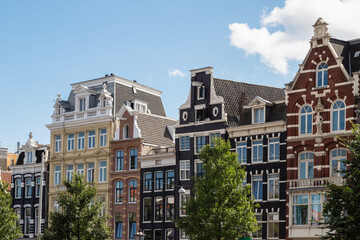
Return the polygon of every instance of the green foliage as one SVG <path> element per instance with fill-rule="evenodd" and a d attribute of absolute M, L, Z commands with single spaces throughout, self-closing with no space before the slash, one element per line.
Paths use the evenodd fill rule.
<path fill-rule="evenodd" d="M 103 202 L 97 201 L 92 204 L 96 194 L 96 188 L 86 183 L 83 176 L 75 174 L 71 182 L 63 181 L 66 188 L 66 192 L 58 192 L 59 198 L 60 212 L 51 212 L 50 217 L 50 227 L 45 232 L 42 239 L 47 240 L 91 240 L 95 239 L 98 240 L 109 239 L 110 235 L 110 230 L 107 226 L 108 216 L 101 216 L 101 211 L 104 206 Z"/>
<path fill-rule="evenodd" d="M 8 185 L 9 184 L 0 180 L 0 233 L 1 239 L 6 240 L 10 240 L 18 238 L 22 236 L 22 234 L 19 226 L 17 223 L 17 216 L 12 207 L 11 208 L 12 203 L 12 199 L 11 194 L 7 191 Z"/>
<path fill-rule="evenodd" d="M 360 126 L 357 124 L 353 124 L 352 132 L 354 136 L 353 139 L 342 139 L 341 142 L 346 147 L 352 158 L 344 161 L 348 168 L 342 171 L 344 182 L 344 186 L 338 186 L 334 184 L 329 185 L 325 194 L 327 201 L 324 206 L 324 228 L 327 228 L 331 230 L 322 238 L 327 239 L 360 239 L 360 205 L 359 207 L 360 199 Z"/>
<path fill-rule="evenodd" d="M 199 156 L 203 162 L 204 176 L 195 180 L 195 185 L 193 191 L 194 197 L 188 200 L 185 205 L 187 216 L 176 220 L 177 227 L 184 230 L 192 240 L 223 240 L 236 239 L 243 236 L 247 236 L 252 232 L 257 231 L 257 226 L 254 211 L 255 206 L 250 194 L 250 186 L 242 184 L 246 175 L 245 171 L 238 162 L 236 153 L 229 152 L 230 147 L 230 143 L 225 141 L 220 138 L 216 138 L 212 147 L 208 145 L 204 147 Z"/>

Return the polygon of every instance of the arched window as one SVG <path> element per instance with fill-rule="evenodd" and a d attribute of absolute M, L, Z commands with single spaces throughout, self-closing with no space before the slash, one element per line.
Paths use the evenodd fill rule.
<path fill-rule="evenodd" d="M 345 105 L 343 101 L 339 100 L 334 103 L 332 107 L 332 131 L 336 131 L 345 130 Z"/>
<path fill-rule="evenodd" d="M 318 65 L 317 70 L 317 87 L 320 87 L 328 85 L 328 65 L 324 62 L 322 62 L 322 63 Z"/>
<path fill-rule="evenodd" d="M 301 152 L 299 155 L 299 179 L 305 179 L 314 178 L 314 154 L 311 152 Z"/>
<path fill-rule="evenodd" d="M 345 162 L 344 162 L 347 158 L 347 156 L 346 149 L 333 149 L 335 150 L 331 150 L 330 154 L 331 170 L 331 176 L 333 177 L 337 176 L 341 176 L 345 175 L 340 171 L 345 169 Z"/>
<path fill-rule="evenodd" d="M 312 113 L 312 109 L 310 106 L 306 105 L 300 109 L 300 134 L 311 134 L 312 132 L 312 117 L 313 119 Z"/>
<path fill-rule="evenodd" d="M 123 129 L 123 139 L 128 139 L 129 137 L 129 126 L 127 125 L 125 125 Z"/>

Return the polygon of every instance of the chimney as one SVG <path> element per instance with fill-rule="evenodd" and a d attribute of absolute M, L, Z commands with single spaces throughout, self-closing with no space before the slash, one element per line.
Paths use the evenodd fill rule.
<path fill-rule="evenodd" d="M 246 95 L 245 92 L 241 92 L 241 94 L 239 98 L 238 105 L 238 113 L 239 119 L 240 121 L 240 117 L 242 114 L 244 105 L 246 105 L 247 101 Z"/>

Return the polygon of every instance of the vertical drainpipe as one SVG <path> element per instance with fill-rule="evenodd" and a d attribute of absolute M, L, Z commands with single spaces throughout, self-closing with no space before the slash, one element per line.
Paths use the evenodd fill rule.
<path fill-rule="evenodd" d="M 46 154 L 42 153 L 41 166 L 41 170 L 40 187 L 40 195 L 39 199 L 38 216 L 38 229 L 37 234 L 38 232 L 38 238 L 41 234 L 41 229 L 42 211 L 43 193 L 43 184 L 44 166 L 44 161 L 47 161 L 48 157 L 48 151 L 46 148 L 45 153 Z"/>

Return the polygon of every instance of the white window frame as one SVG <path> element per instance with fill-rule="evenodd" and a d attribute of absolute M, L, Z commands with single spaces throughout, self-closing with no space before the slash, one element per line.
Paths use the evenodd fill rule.
<path fill-rule="evenodd" d="M 271 237 L 269 236 L 270 230 L 270 225 L 273 224 L 278 224 L 278 233 L 280 236 L 280 232 L 279 221 L 280 221 L 279 216 L 279 212 L 272 212 L 267 214 L 267 239 L 279 239 L 279 235 L 278 237 Z M 273 232 L 276 229 L 273 225 Z M 271 216 L 273 216 L 273 219 L 271 219 Z M 277 220 L 276 218 L 277 215 Z"/>
<path fill-rule="evenodd" d="M 197 99 L 200 100 L 205 99 L 205 86 L 198 86 L 197 89 Z M 201 95 L 202 92 L 202 97 Z"/>
<path fill-rule="evenodd" d="M 130 137 L 130 128 L 128 124 L 126 124 L 123 128 L 123 139 L 129 139 Z"/>
<path fill-rule="evenodd" d="M 27 151 L 26 154 L 26 163 L 30 164 L 33 163 L 33 155 L 36 155 L 32 153 L 34 152 L 32 151 Z"/>
<path fill-rule="evenodd" d="M 100 161 L 99 164 L 99 182 L 102 183 L 106 182 L 107 178 L 106 174 L 107 170 L 107 162 L 106 160 L 104 161 Z"/>
<path fill-rule="evenodd" d="M 263 201 L 264 197 L 263 191 L 264 187 L 264 185 L 263 176 L 261 175 L 252 175 L 251 180 L 251 190 L 252 196 L 253 196 L 255 201 Z M 258 200 L 255 196 L 254 189 L 254 183 L 257 182 L 262 182 L 262 189 L 261 187 L 262 192 L 261 193 L 259 189 L 259 192 L 257 194 Z M 260 199 L 260 192 L 262 197 Z"/>
<path fill-rule="evenodd" d="M 330 156 L 329 154 L 330 162 L 330 177 L 341 177 L 341 173 L 340 172 L 336 172 L 334 175 L 333 162 L 334 161 L 336 161 L 337 169 L 337 170 L 341 170 L 341 161 L 346 160 L 347 158 L 347 152 L 345 148 L 337 148 L 330 150 Z M 333 152 L 337 152 L 336 157 L 333 157 Z M 345 155 L 339 155 L 343 153 L 343 151 L 345 151 Z M 345 168 L 347 167 L 345 166 L 344 166 Z"/>
<path fill-rule="evenodd" d="M 264 106 L 260 107 L 254 107 L 252 110 L 253 124 L 259 124 L 267 122 L 265 121 L 266 111 L 266 107 Z M 258 110 L 262 110 L 262 119 L 260 115 L 259 114 L 260 118 L 260 119 L 255 118 L 257 117 L 256 113 Z"/>
<path fill-rule="evenodd" d="M 170 222 L 174 220 L 175 216 L 175 210 L 176 212 L 175 203 L 175 196 L 166 196 L 165 199 L 165 214 L 164 218 L 165 216 L 165 221 L 169 222 L 170 220 Z M 167 199 L 172 198 L 173 200 L 173 219 L 169 219 L 167 218 L 168 208 L 167 208 L 169 200 Z"/>
<path fill-rule="evenodd" d="M 186 212 L 185 215 L 183 211 L 186 211 L 183 208 L 183 203 L 185 199 L 185 203 L 189 198 L 190 200 L 190 190 L 185 190 L 185 193 L 180 193 L 179 196 L 179 216 L 181 217 L 186 216 Z"/>
<path fill-rule="evenodd" d="M 55 165 L 54 168 L 54 186 L 60 185 L 61 181 L 61 165 Z M 57 170 L 57 167 L 59 167 L 59 170 Z"/>
<path fill-rule="evenodd" d="M 96 132 L 95 130 L 92 130 L 88 131 L 88 148 L 91 149 L 95 148 L 95 140 Z"/>
<path fill-rule="evenodd" d="M 313 109 L 310 105 L 306 104 L 302 106 L 301 107 L 299 111 L 299 117 L 298 121 L 299 125 L 298 130 L 299 135 L 311 135 L 313 132 Z M 301 131 L 301 127 L 302 123 L 301 120 L 302 116 L 305 116 L 305 131 L 303 134 Z M 308 116 L 311 115 L 310 120 L 311 118 L 311 125 L 310 132 L 308 132 L 308 124 L 309 119 Z M 311 111 L 312 112 L 308 112 L 302 113 L 302 111 L 305 107 L 309 107 Z"/>
<path fill-rule="evenodd" d="M 252 236 L 254 237 L 251 239 L 258 240 L 263 239 L 262 235 L 263 226 L 262 226 L 265 221 L 263 221 L 263 213 L 254 213 L 256 220 L 257 218 L 257 223 L 258 227 L 260 224 L 261 228 L 258 230 L 256 231 L 261 233 L 261 237 Z M 259 216 L 261 220 L 258 220 L 257 217 Z M 254 233 L 253 234 L 254 236 Z"/>
<path fill-rule="evenodd" d="M 70 133 L 68 134 L 67 135 L 67 151 L 74 151 L 75 139 L 75 134 L 71 133 Z"/>
<path fill-rule="evenodd" d="M 33 183 L 31 178 L 25 178 L 24 182 L 25 188 L 25 198 L 31 198 L 33 194 L 33 190 L 32 187 L 33 187 L 32 185 Z M 28 188 L 32 188 L 31 189 L 30 197 L 28 194 Z M 27 183 L 27 180 L 30 180 L 30 183 Z"/>
<path fill-rule="evenodd" d="M 331 106 L 331 112 L 330 116 L 331 127 L 330 125 L 331 132 L 341 132 L 345 131 L 346 127 L 346 106 L 345 102 L 341 100 L 336 100 L 338 101 L 334 101 Z M 343 129 L 340 129 L 340 122 L 341 118 L 340 117 L 340 112 L 343 111 L 344 111 L 344 124 Z M 335 131 L 334 129 L 335 126 L 334 121 L 334 115 L 336 111 L 338 115 L 337 119 L 338 121 L 337 127 L 336 125 L 337 129 Z M 340 108 L 334 109 L 335 105 L 336 104 L 340 102 L 344 104 L 344 108 Z"/>
<path fill-rule="evenodd" d="M 88 162 L 87 165 L 87 182 L 89 183 L 93 183 L 94 181 L 94 175 L 95 163 L 93 162 Z M 92 167 L 89 166 L 92 164 Z"/>
<path fill-rule="evenodd" d="M 104 147 L 106 146 L 107 138 L 107 130 L 106 128 L 102 128 L 101 130 L 100 128 L 100 147 Z"/>
<path fill-rule="evenodd" d="M 78 97 L 79 105 L 79 111 L 81 112 L 86 111 L 87 107 L 86 104 L 87 100 L 86 102 L 86 97 L 80 97 L 79 99 Z"/>
<path fill-rule="evenodd" d="M 27 236 L 31 234 L 31 208 L 25 208 L 24 211 L 24 235 Z M 27 212 L 28 209 L 30 212 L 30 216 L 28 216 L 26 212 Z M 28 225 L 27 222 L 27 221 L 29 221 Z"/>
<path fill-rule="evenodd" d="M 55 142 L 55 152 L 60 152 L 61 150 L 61 135 L 56 135 L 54 136 Z"/>
<path fill-rule="evenodd" d="M 124 186 L 123 181 L 121 180 L 116 180 L 115 183 L 115 195 L 114 193 L 115 197 L 115 204 L 122 204 L 123 202 Z M 120 201 L 118 201 L 117 195 L 117 191 L 119 190 L 120 194 Z M 118 186 L 119 184 L 119 188 Z"/>
<path fill-rule="evenodd" d="M 221 133 L 219 132 L 212 132 L 214 133 L 210 133 L 209 138 L 209 143 L 212 148 L 214 145 L 213 140 L 218 137 L 221 137 Z"/>
<path fill-rule="evenodd" d="M 236 152 L 238 155 L 238 160 L 240 164 L 247 164 L 247 143 L 246 141 L 242 141 L 240 142 L 236 142 Z M 245 152 L 245 159 L 240 159 L 241 156 L 243 156 L 243 154 L 240 155 L 240 152 L 243 153 Z M 246 161 L 243 161 L 244 160 Z"/>
<path fill-rule="evenodd" d="M 84 163 L 79 163 L 77 164 L 76 165 L 76 170 L 77 174 L 82 175 L 84 175 Z M 80 167 L 81 166 L 83 167 Z"/>
<path fill-rule="evenodd" d="M 270 174 L 268 175 L 267 188 L 267 197 L 268 201 L 270 201 L 279 200 L 280 196 L 280 175 L 278 174 Z M 275 188 L 274 189 L 272 193 L 270 190 L 270 182 L 273 182 Z M 276 198 L 276 184 L 278 189 L 277 194 L 278 195 Z M 271 194 L 275 196 L 271 197 Z"/>
<path fill-rule="evenodd" d="M 254 163 L 260 163 L 264 162 L 263 155 L 263 139 L 252 140 L 252 149 L 251 154 L 252 154 L 251 158 L 251 162 Z M 255 148 L 256 146 L 256 151 L 258 156 L 255 160 L 254 156 Z M 261 158 L 259 157 L 260 155 L 261 157 Z M 260 151 L 261 148 L 261 153 Z"/>
<path fill-rule="evenodd" d="M 21 178 L 17 178 L 14 180 L 15 186 L 15 199 L 21 199 L 22 195 L 21 197 L 22 193 Z M 18 188 L 20 188 L 20 196 L 16 193 L 18 193 Z"/>
<path fill-rule="evenodd" d="M 116 151 L 116 157 L 115 170 L 116 172 L 123 171 L 124 169 L 124 150 L 120 150 Z M 121 163 L 120 165 L 119 167 L 119 163 Z M 120 154 L 121 153 L 123 154 Z"/>
<path fill-rule="evenodd" d="M 85 147 L 85 132 L 79 132 L 77 135 L 78 140 L 77 143 L 77 149 L 79 150 L 83 150 Z"/>
<path fill-rule="evenodd" d="M 154 198 L 150 197 L 144 197 L 143 200 L 143 217 L 142 221 L 145 223 L 150 223 L 152 219 L 153 207 L 152 208 L 153 204 L 153 200 L 152 199 Z M 149 200 L 150 198 L 150 207 L 151 211 L 150 218 L 151 219 L 145 220 L 145 209 L 146 211 L 145 204 L 146 200 Z"/>
<path fill-rule="evenodd" d="M 42 184 L 41 183 L 41 177 L 39 176 L 40 177 L 36 177 L 35 180 L 35 197 L 38 198 L 40 197 L 40 191 L 41 191 L 40 189 Z M 39 186 L 39 190 L 38 188 Z"/>
<path fill-rule="evenodd" d="M 315 167 L 314 162 L 314 153 L 309 151 L 298 152 L 298 179 L 309 179 L 309 163 L 312 162 L 313 164 L 313 171 L 312 175 L 313 175 L 311 179 L 315 178 L 314 177 L 314 171 Z M 305 163 L 305 178 L 301 178 L 301 163 Z M 305 154 L 305 158 L 306 159 L 301 159 L 301 155 L 302 155 Z M 311 160 L 310 155 L 311 153 L 313 157 Z M 309 154 L 308 158 L 306 155 Z"/>
<path fill-rule="evenodd" d="M 128 192 L 129 194 L 129 203 L 136 203 L 139 198 L 138 199 L 137 193 L 138 195 L 138 189 L 137 191 L 138 187 L 137 180 L 135 179 L 130 179 L 129 182 Z M 136 186 L 137 187 L 132 189 L 136 189 L 136 193 L 134 193 L 134 195 L 135 201 L 132 201 L 131 198 L 132 198 L 131 195 L 131 181 L 135 181 L 136 185 Z"/>
<path fill-rule="evenodd" d="M 186 151 L 190 150 L 190 136 L 180 136 L 179 143 L 180 147 L 179 145 L 180 151 Z"/>
<path fill-rule="evenodd" d="M 269 138 L 268 141 L 268 160 L 269 162 L 278 161 L 280 160 L 280 138 L 278 137 L 274 138 Z M 270 150 L 273 146 L 274 150 L 274 156 L 271 156 L 270 154 Z M 278 155 L 276 155 L 276 147 L 278 150 Z"/>
<path fill-rule="evenodd" d="M 56 198 L 54 200 L 53 198 L 54 205 L 53 203 L 53 208 L 54 212 L 59 212 L 60 208 L 59 200 Z"/>
<path fill-rule="evenodd" d="M 201 159 L 196 159 L 194 162 L 194 173 L 195 177 L 200 177 L 198 176 L 199 172 L 198 166 L 199 162 L 201 164 L 203 164 L 203 161 L 199 160 Z M 205 174 L 205 171 L 204 172 Z"/>
<path fill-rule="evenodd" d="M 164 171 L 157 171 L 155 172 L 154 173 L 154 191 L 163 191 L 164 189 L 164 181 L 165 177 L 164 175 Z M 158 187 L 157 184 L 158 177 L 157 179 L 157 173 L 161 173 L 162 174 L 162 178 L 159 178 L 160 179 L 159 188 L 156 187 Z"/>
<path fill-rule="evenodd" d="M 172 190 L 175 189 L 175 170 L 167 170 L 166 173 L 166 183 L 165 181 L 166 188 L 164 189 L 168 190 Z M 172 186 L 171 188 L 168 188 L 168 174 L 169 172 L 173 172 L 174 176 L 172 177 L 173 181 Z"/>
<path fill-rule="evenodd" d="M 201 152 L 200 151 L 206 146 L 206 137 L 204 136 L 195 136 L 194 138 L 195 142 L 194 147 L 195 145 L 195 151 L 193 151 L 197 154 Z M 198 149 L 198 145 L 197 140 L 198 138 L 202 138 L 204 143 L 202 146 L 204 146 L 200 149 Z"/>
<path fill-rule="evenodd" d="M 191 174 L 191 167 L 190 160 L 180 160 L 180 164 L 179 168 L 180 172 L 180 180 L 190 180 Z M 184 172 L 184 177 L 185 175 L 184 179 L 182 176 L 182 172 Z"/>
<path fill-rule="evenodd" d="M 163 196 L 158 196 L 160 197 L 154 197 L 154 222 L 160 222 L 164 221 L 164 200 Z M 156 220 L 156 211 L 157 203 L 156 205 L 157 201 L 155 200 L 160 200 L 162 204 L 162 207 L 160 207 L 161 214 L 161 218 L 160 220 Z"/>
<path fill-rule="evenodd" d="M 34 231 L 35 231 L 34 233 L 37 237 L 38 233 L 38 222 L 39 214 L 38 216 L 39 212 L 39 208 L 37 208 L 39 207 L 35 208 L 35 212 L 34 227 Z"/>
<path fill-rule="evenodd" d="M 328 85 L 328 64 L 325 62 L 321 62 L 317 65 L 316 70 L 316 87 L 319 88 L 324 87 Z M 322 76 L 322 81 L 320 86 L 318 80 L 319 80 L 318 76 L 320 72 Z M 326 68 L 324 68 L 320 70 L 319 71 L 319 67 L 323 64 L 325 63 L 326 64 Z M 325 85 L 324 79 L 325 75 L 325 71 L 327 72 L 326 77 L 326 82 L 327 82 Z"/>
<path fill-rule="evenodd" d="M 66 180 L 69 182 L 71 182 L 73 177 L 74 166 L 73 164 L 70 164 L 66 165 Z"/>
<path fill-rule="evenodd" d="M 323 193 L 321 192 L 315 192 L 311 191 L 313 192 L 301 193 L 303 194 L 297 194 L 291 195 L 290 207 L 291 213 L 290 219 L 291 226 L 319 226 L 320 221 L 321 222 L 321 218 L 323 217 L 322 213 L 324 205 L 324 201 L 325 197 Z M 301 205 L 307 205 L 307 220 L 306 224 L 295 224 L 294 221 L 294 209 L 296 206 L 300 206 Z M 294 204 L 294 202 L 295 196 L 299 196 L 297 195 L 306 195 L 307 197 L 307 203 L 301 204 Z M 317 217 L 320 219 L 318 222 L 313 219 L 315 215 L 312 211 L 314 205 L 320 205 L 320 216 Z M 318 202 L 313 202 L 312 196 L 315 195 L 320 196 L 320 203 Z"/>

